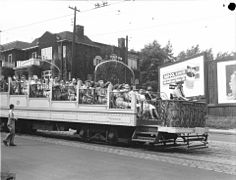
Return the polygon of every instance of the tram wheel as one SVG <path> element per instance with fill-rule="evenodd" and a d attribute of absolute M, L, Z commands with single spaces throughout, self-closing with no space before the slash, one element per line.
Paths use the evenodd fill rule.
<path fill-rule="evenodd" d="M 111 128 L 109 131 L 107 136 L 108 142 L 113 143 L 117 142 L 118 138 L 118 133 L 116 129 L 115 128 Z"/>
<path fill-rule="evenodd" d="M 78 131 L 80 132 L 78 133 L 80 137 L 84 138 L 86 135 L 86 129 L 82 128 Z"/>

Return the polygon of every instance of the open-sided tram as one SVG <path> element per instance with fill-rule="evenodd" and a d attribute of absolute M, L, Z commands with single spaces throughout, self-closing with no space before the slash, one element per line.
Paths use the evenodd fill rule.
<path fill-rule="evenodd" d="M 189 147 L 207 147 L 208 130 L 205 126 L 206 104 L 201 102 L 156 99 L 156 102 L 151 102 L 158 112 L 158 116 L 150 119 L 150 115 L 143 110 L 143 105 L 137 105 L 137 97 L 135 93 L 131 93 L 131 99 L 127 108 L 122 108 L 118 106 L 114 100 L 114 93 L 109 85 L 105 90 L 105 101 L 99 103 L 95 100 L 98 96 L 94 89 L 82 89 L 79 82 L 76 88 L 74 100 L 69 99 L 67 100 L 55 100 L 55 89 L 52 85 L 48 92 L 48 96 L 42 97 L 32 97 L 30 92 L 31 86 L 29 82 L 26 88 L 26 93 L 22 95 L 11 93 L 11 79 L 9 79 L 7 92 L 0 92 L 1 106 L 0 117 L 1 115 L 1 125 L 4 127 L 7 121 L 9 105 L 14 103 L 15 107 L 15 115 L 18 117 L 17 126 L 18 131 L 34 131 L 38 129 L 49 130 L 67 130 L 70 128 L 76 130 L 80 138 L 88 140 L 101 140 L 109 143 L 122 142 L 133 143 L 131 142 L 167 145 L 172 144 L 183 144 Z M 91 95 L 92 99 L 84 101 L 87 90 Z"/>

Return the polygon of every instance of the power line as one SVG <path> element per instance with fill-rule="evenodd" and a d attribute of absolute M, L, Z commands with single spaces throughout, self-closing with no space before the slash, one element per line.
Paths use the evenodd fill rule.
<path fill-rule="evenodd" d="M 4 32 L 11 31 L 17 29 L 26 27 L 34 25 L 43 23 L 51 21 L 58 19 L 64 18 L 67 17 L 71 16 L 74 14 L 70 14 L 66 15 L 57 17 L 44 20 L 35 22 L 28 24 L 20 26 L 18 26 L 10 28 L 3 30 L 1 31 Z"/>
<path fill-rule="evenodd" d="M 135 31 L 139 31 L 153 29 L 164 26 L 177 25 L 183 24 L 196 23 L 200 22 L 200 20 L 205 20 L 214 18 L 215 19 L 219 20 L 219 18 L 226 18 L 223 16 L 217 16 L 219 17 L 214 17 L 202 18 L 194 19 L 190 19 L 184 22 L 179 22 L 167 23 L 157 24 L 159 25 L 147 26 L 145 28 L 145 26 L 133 28 L 127 28 L 116 31 L 101 33 L 95 34 L 91 34 L 91 36 L 103 36 L 111 34 L 122 33 L 120 32 Z"/>
<path fill-rule="evenodd" d="M 13 27 L 6 29 L 4 29 L 1 31 L 2 33 L 10 31 L 17 29 L 23 28 L 34 25 L 40 24 L 51 21 L 64 18 L 66 17 L 73 16 L 73 14 L 67 14 L 69 15 L 60 16 L 44 20 L 40 21 L 37 21 L 29 24 L 18 26 Z M 95 6 L 94 8 L 85 10 L 84 11 L 80 11 L 80 13 L 83 13 L 91 11 L 97 9 L 108 6 L 119 4 L 125 2 L 125 0 L 124 1 L 111 4 L 103 4 L 103 6 Z"/>

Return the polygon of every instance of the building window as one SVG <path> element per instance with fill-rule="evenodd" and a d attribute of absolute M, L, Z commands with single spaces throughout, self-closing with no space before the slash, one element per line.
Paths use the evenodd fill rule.
<path fill-rule="evenodd" d="M 9 54 L 8 57 L 8 63 L 11 64 L 12 64 L 12 54 Z"/>
<path fill-rule="evenodd" d="M 37 52 L 33 52 L 31 57 L 33 58 L 37 58 Z"/>
<path fill-rule="evenodd" d="M 52 47 L 47 47 L 49 48 L 45 48 L 41 49 L 41 54 L 42 60 L 52 60 Z"/>

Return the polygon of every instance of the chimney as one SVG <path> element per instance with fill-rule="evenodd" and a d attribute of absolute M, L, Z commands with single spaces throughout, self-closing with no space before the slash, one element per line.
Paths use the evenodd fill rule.
<path fill-rule="evenodd" d="M 125 48 L 125 38 L 118 38 L 118 47 L 121 48 Z"/>
<path fill-rule="evenodd" d="M 84 37 L 84 26 L 78 25 L 76 25 L 76 27 L 75 34 L 79 37 Z"/>

